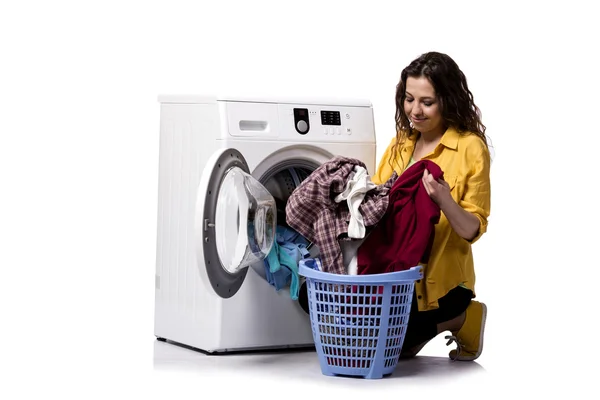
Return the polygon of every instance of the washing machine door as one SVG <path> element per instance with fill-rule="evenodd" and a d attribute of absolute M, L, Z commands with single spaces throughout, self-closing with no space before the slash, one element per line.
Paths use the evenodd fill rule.
<path fill-rule="evenodd" d="M 205 270 L 215 292 L 223 298 L 228 298 L 234 295 L 242 285 L 249 266 L 266 258 L 274 243 L 276 232 L 276 204 L 274 199 L 264 186 L 251 176 L 248 165 L 242 154 L 234 149 L 225 149 L 217 152 L 209 159 L 201 177 L 198 193 L 196 216 L 196 248 L 198 267 Z"/>

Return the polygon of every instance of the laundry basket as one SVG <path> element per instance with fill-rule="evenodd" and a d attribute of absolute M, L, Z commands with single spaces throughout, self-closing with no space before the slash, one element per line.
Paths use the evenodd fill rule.
<path fill-rule="evenodd" d="M 415 281 L 422 278 L 422 268 L 418 266 L 405 271 L 367 275 L 344 275 L 322 272 L 300 265 L 299 274 L 306 277 L 310 315 L 313 337 L 323 375 L 342 375 L 361 376 L 368 379 L 377 379 L 393 372 L 396 367 L 403 344 L 409 318 Z"/>

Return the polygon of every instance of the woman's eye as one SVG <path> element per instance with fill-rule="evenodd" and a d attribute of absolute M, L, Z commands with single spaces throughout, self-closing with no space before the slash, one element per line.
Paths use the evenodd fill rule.
<path fill-rule="evenodd" d="M 411 101 L 412 103 L 413 99 L 408 99 L 407 97 L 406 101 L 410 103 Z"/>
<path fill-rule="evenodd" d="M 423 104 L 426 106 L 428 106 L 428 107 L 432 105 L 433 103 L 424 102 Z"/>

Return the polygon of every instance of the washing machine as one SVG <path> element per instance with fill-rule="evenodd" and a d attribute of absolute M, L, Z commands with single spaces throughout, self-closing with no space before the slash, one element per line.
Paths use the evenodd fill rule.
<path fill-rule="evenodd" d="M 338 155 L 355 158 L 364 162 L 370 174 L 374 172 L 376 152 L 373 110 L 370 101 L 362 99 L 252 98 L 230 96 L 162 95 L 158 97 L 160 107 L 160 124 L 158 214 L 155 284 L 155 315 L 154 334 L 158 339 L 211 353 L 314 346 L 309 316 L 291 295 L 288 288 L 277 290 L 266 280 L 264 259 L 273 245 L 273 230 L 285 215 L 285 203 L 293 190 L 320 165 Z M 310 249 L 318 254 L 317 245 Z"/>

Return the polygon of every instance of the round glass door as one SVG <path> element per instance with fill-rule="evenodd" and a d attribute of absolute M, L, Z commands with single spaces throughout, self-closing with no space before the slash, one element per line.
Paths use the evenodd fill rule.
<path fill-rule="evenodd" d="M 276 207 L 274 198 L 258 181 L 238 167 L 231 167 L 225 174 L 222 181 L 218 196 L 215 219 L 215 237 L 218 255 L 223 268 L 230 274 L 234 274 L 242 269 L 265 259 L 271 250 L 275 239 L 276 227 Z"/>
<path fill-rule="evenodd" d="M 242 154 L 237 149 L 223 149 L 213 154 L 204 169 L 198 189 L 196 227 L 199 234 L 197 244 L 198 267 L 207 273 L 211 285 L 217 295 L 227 298 L 234 296 L 242 285 L 250 265 L 265 259 L 273 247 L 276 233 L 276 203 L 270 193 L 256 180 L 250 175 L 249 167 Z"/>

